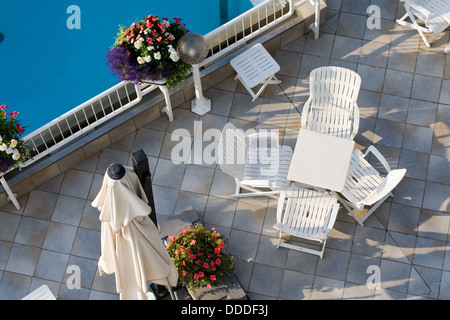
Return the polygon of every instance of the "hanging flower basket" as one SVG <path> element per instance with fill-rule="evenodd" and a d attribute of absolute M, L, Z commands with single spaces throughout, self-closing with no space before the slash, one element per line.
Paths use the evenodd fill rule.
<path fill-rule="evenodd" d="M 30 159 L 30 153 L 28 145 L 19 137 L 24 133 L 24 128 L 16 117 L 19 113 L 15 111 L 7 112 L 8 105 L 0 105 L 0 175 L 5 173 L 14 168 L 21 168 L 24 162 Z"/>
<path fill-rule="evenodd" d="M 188 76 L 191 70 L 191 66 L 180 59 L 176 50 L 178 41 L 187 31 L 179 18 L 170 21 L 165 18 L 161 19 L 153 15 L 149 15 L 143 20 L 137 23 L 134 23 L 128 28 L 121 26 L 114 45 L 108 52 L 106 56 L 109 67 L 112 72 L 117 74 L 122 81 L 130 81 L 138 84 L 144 81 L 159 81 L 165 78 L 167 87 L 171 88 L 176 86 Z"/>
<path fill-rule="evenodd" d="M 210 230 L 203 226 L 198 225 L 187 230 L 182 230 L 180 234 L 176 237 L 170 237 L 169 242 L 166 247 L 178 270 L 179 274 L 179 280 L 181 284 L 187 284 L 192 292 L 197 288 L 205 286 L 209 287 L 217 285 L 223 275 L 232 273 L 234 270 L 234 260 L 232 256 L 227 254 L 223 251 L 224 244 L 223 239 L 223 235 L 217 233 L 215 227 Z"/>

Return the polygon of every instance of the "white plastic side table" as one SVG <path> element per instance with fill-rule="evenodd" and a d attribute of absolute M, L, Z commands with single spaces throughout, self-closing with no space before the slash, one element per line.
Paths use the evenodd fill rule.
<path fill-rule="evenodd" d="M 239 79 L 244 86 L 246 88 L 253 98 L 252 102 L 256 100 L 268 84 L 278 84 L 282 82 L 276 78 L 275 75 L 280 69 L 280 67 L 277 63 L 267 51 L 259 42 L 230 61 L 230 63 L 237 73 L 235 79 Z M 256 94 L 252 88 L 261 83 L 263 84 Z"/>
<path fill-rule="evenodd" d="M 165 80 L 157 81 L 152 81 L 148 80 L 150 81 L 143 81 L 143 83 L 151 85 L 143 90 L 142 89 L 142 93 L 145 94 L 158 88 L 160 89 L 164 96 L 166 105 L 166 106 L 161 110 L 167 114 L 170 122 L 173 122 L 174 119 L 173 114 L 170 97 L 169 91 L 166 85 L 165 84 Z"/>

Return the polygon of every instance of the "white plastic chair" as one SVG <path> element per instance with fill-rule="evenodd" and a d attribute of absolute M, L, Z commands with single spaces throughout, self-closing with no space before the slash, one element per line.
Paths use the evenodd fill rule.
<path fill-rule="evenodd" d="M 370 146 L 365 154 L 356 148 L 353 152 L 352 157 L 343 192 L 341 193 L 342 197 L 337 194 L 341 203 L 353 216 L 361 226 L 365 221 L 391 194 L 392 190 L 398 185 L 406 173 L 406 169 L 398 169 L 392 170 L 386 160 L 378 150 L 374 146 Z M 387 175 L 381 175 L 365 158 L 370 151 L 384 167 L 387 171 Z"/>
<path fill-rule="evenodd" d="M 338 199 L 333 195 L 326 193 L 322 193 L 314 190 L 290 187 L 287 191 L 283 191 L 280 195 L 277 211 L 277 222 L 273 227 L 280 231 L 278 245 L 278 249 L 280 246 L 299 251 L 317 255 L 322 259 L 326 243 L 327 237 L 334 225 L 339 208 Z M 303 246 L 291 244 L 292 243 L 281 242 L 282 233 L 284 233 L 297 237 L 321 242 L 321 249 L 317 250 Z M 287 196 L 287 202 L 285 207 L 285 200 Z"/>
<path fill-rule="evenodd" d="M 427 47 L 430 47 L 430 42 L 450 25 L 450 1 L 446 0 L 405 0 L 404 7 L 405 5 L 406 14 L 401 18 L 395 21 L 399 24 L 417 30 Z M 417 19 L 422 20 L 425 26 L 419 25 Z M 425 33 L 432 35 L 428 38 L 426 37 Z M 405 22 L 409 18 L 412 22 Z"/>
<path fill-rule="evenodd" d="M 56 300 L 56 298 L 51 291 L 47 285 L 42 285 L 26 296 L 21 299 L 22 300 Z"/>
<path fill-rule="evenodd" d="M 280 67 L 277 63 L 261 44 L 258 43 L 253 46 L 236 57 L 231 60 L 230 63 L 237 73 L 235 79 L 239 79 L 244 86 L 253 98 L 252 101 L 255 101 L 264 90 L 268 84 L 278 84 L 282 82 L 276 78 L 275 75 L 280 69 Z M 262 83 L 262 87 L 255 93 L 252 89 Z"/>
<path fill-rule="evenodd" d="M 287 179 L 287 175 L 292 155 L 292 149 L 288 146 L 280 146 L 277 132 L 261 132 L 246 135 L 243 130 L 237 129 L 232 123 L 227 123 L 223 129 L 221 135 L 219 142 L 219 163 L 223 172 L 235 178 L 236 186 L 235 197 L 258 196 L 267 196 L 278 199 L 278 195 L 282 190 L 286 190 L 290 183 Z M 241 188 L 250 191 L 242 193 Z"/>
<path fill-rule="evenodd" d="M 310 130 L 339 137 L 353 139 L 357 134 L 359 127 L 359 109 L 357 105 L 357 100 L 361 84 L 361 77 L 355 72 L 346 68 L 331 66 L 315 68 L 310 75 L 310 96 L 303 107 L 301 121 L 301 127 Z"/>

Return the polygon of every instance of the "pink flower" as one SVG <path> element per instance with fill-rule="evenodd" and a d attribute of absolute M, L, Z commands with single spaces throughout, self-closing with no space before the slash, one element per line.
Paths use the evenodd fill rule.
<path fill-rule="evenodd" d="M 181 232 L 182 234 L 186 234 L 187 231 L 186 230 L 182 230 Z"/>
<path fill-rule="evenodd" d="M 165 32 L 166 29 L 164 25 L 160 23 L 158 23 L 158 27 L 160 28 L 162 32 Z"/>
<path fill-rule="evenodd" d="M 207 283 L 207 287 L 210 288 L 211 288 L 211 287 L 210 283 Z"/>
<path fill-rule="evenodd" d="M 206 262 L 204 263 L 203 264 L 204 269 L 205 268 L 209 268 L 209 264 Z"/>
<path fill-rule="evenodd" d="M 215 275 L 211 275 L 210 278 L 210 280 L 215 281 L 216 280 L 216 276 Z"/>
<path fill-rule="evenodd" d="M 195 245 L 196 244 L 196 240 L 192 240 L 190 243 L 190 245 Z"/>
<path fill-rule="evenodd" d="M 196 256 L 192 254 L 190 256 L 191 259 L 195 259 Z"/>
<path fill-rule="evenodd" d="M 156 38 L 156 41 L 161 42 L 162 41 L 162 37 L 160 36 Z"/>
<path fill-rule="evenodd" d="M 153 44 L 153 39 L 152 38 L 148 38 L 146 39 L 147 43 L 152 44 Z"/>
<path fill-rule="evenodd" d="M 186 276 L 187 272 L 186 270 L 182 270 L 183 277 L 184 276 Z"/>
<path fill-rule="evenodd" d="M 194 279 L 197 280 L 199 279 L 199 274 L 194 274 Z"/>
<path fill-rule="evenodd" d="M 203 278 L 204 277 L 204 273 L 203 272 L 199 272 L 198 274 L 200 278 Z"/>
<path fill-rule="evenodd" d="M 218 257 L 218 259 L 216 259 L 215 263 L 218 265 L 222 264 L 221 263 L 221 261 Z"/>
<path fill-rule="evenodd" d="M 217 246 L 214 250 L 215 253 L 220 253 L 221 249 L 218 247 Z"/>

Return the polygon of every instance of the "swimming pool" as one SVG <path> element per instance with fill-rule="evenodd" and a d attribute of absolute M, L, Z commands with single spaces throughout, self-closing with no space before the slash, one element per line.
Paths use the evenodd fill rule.
<path fill-rule="evenodd" d="M 105 62 L 105 54 L 113 44 L 120 25 L 128 26 L 150 14 L 166 18 L 180 17 L 190 32 L 205 34 L 252 7 L 250 0 L 172 0 L 168 1 L 154 0 L 117 0 L 113 1 L 101 0 L 28 0 L 24 1 L 2 0 L 0 4 L 0 104 L 7 104 L 11 109 L 19 112 L 24 125 L 29 126 L 25 135 L 45 124 L 118 83 L 118 77 L 110 72 Z M 79 20 L 72 20 L 76 11 L 67 10 L 72 4 L 79 8 Z M 80 22 L 80 29 L 69 29 L 67 20 Z M 224 15 L 223 7 L 228 7 Z"/>

